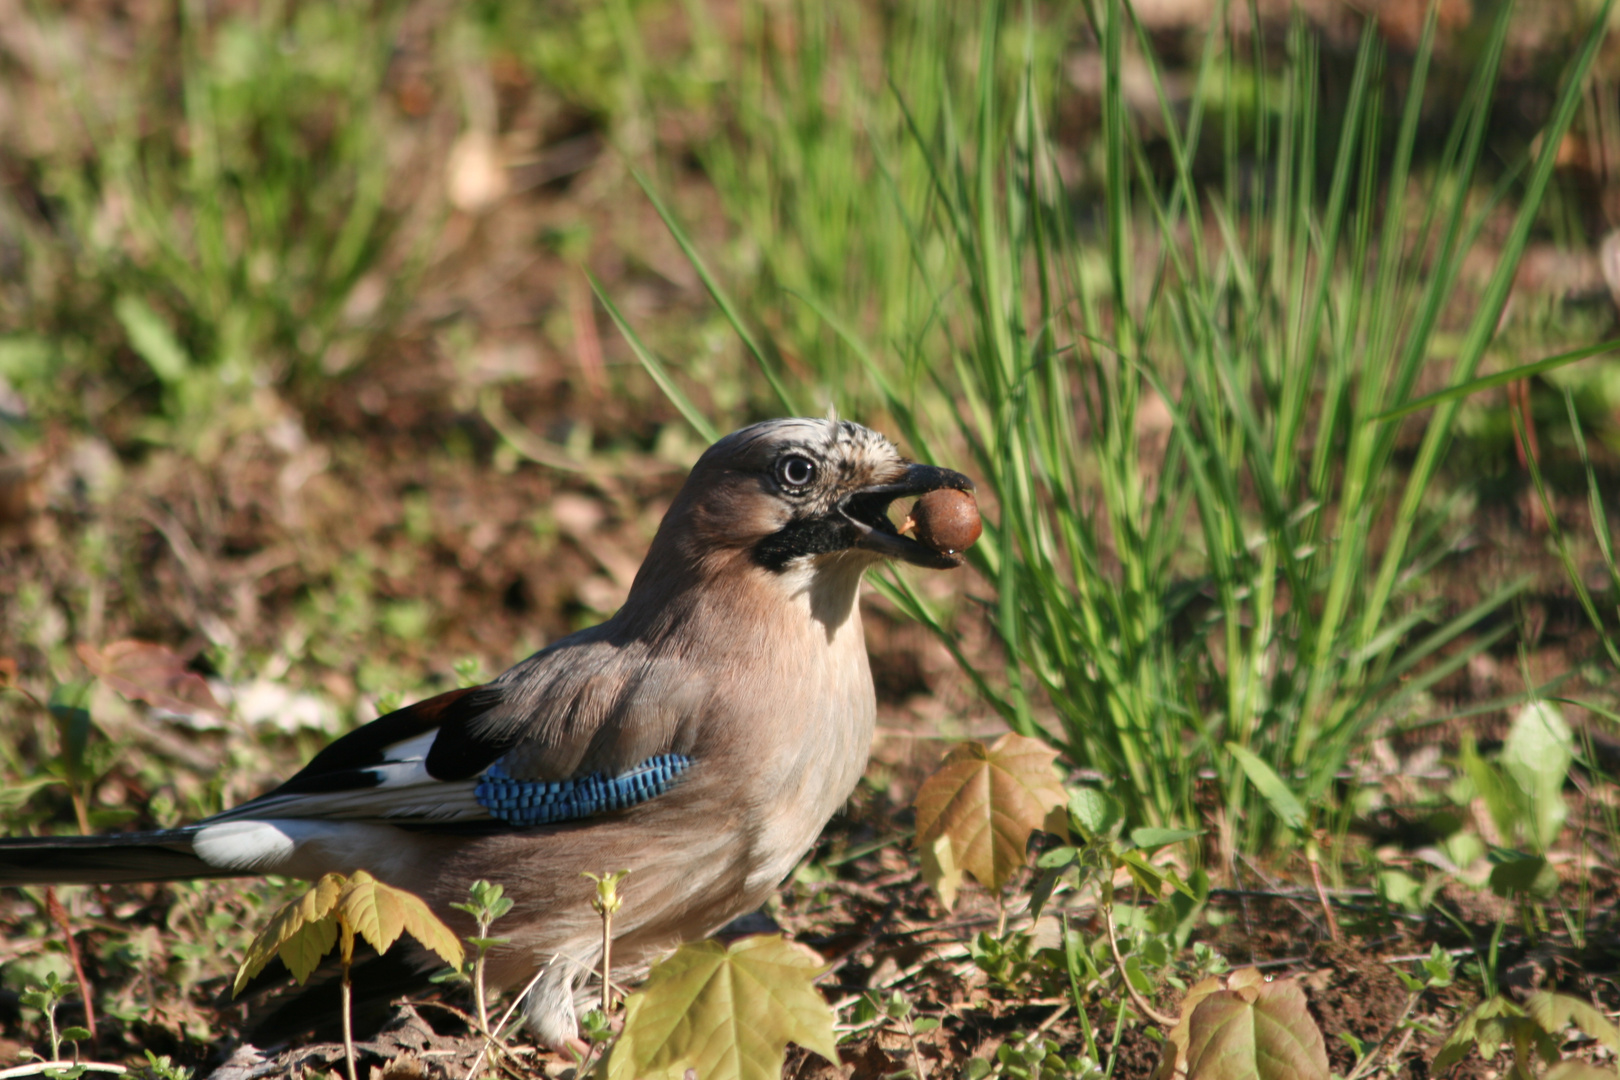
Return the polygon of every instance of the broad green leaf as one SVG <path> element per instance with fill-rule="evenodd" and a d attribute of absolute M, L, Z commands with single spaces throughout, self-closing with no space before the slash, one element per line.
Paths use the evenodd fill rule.
<path fill-rule="evenodd" d="M 463 949 L 455 934 L 434 915 L 423 900 L 411 893 L 379 881 L 364 870 L 357 870 L 343 887 L 337 903 L 338 915 L 347 933 L 360 935 L 380 954 L 387 952 L 403 931 L 407 932 L 453 967 L 460 968 L 464 958 Z"/>
<path fill-rule="evenodd" d="M 1189 1017 L 1186 1056 L 1188 1080 L 1329 1080 L 1329 1067 L 1323 1035 L 1308 1011 L 1305 995 L 1294 980 L 1256 981 L 1254 976 L 1238 981 L 1236 972 L 1228 980 L 1228 989 L 1213 992 L 1199 1001 Z"/>
<path fill-rule="evenodd" d="M 838 1059 L 833 1030 L 835 1015 L 813 983 L 826 967 L 816 954 L 777 935 L 760 935 L 739 940 L 729 947 L 712 940 L 688 943 L 653 968 L 643 989 L 627 998 L 624 1029 L 607 1062 L 607 1080 L 678 1080 L 690 1068 L 703 1080 L 780 1080 L 787 1043 L 795 1042 L 835 1063 Z"/>
<path fill-rule="evenodd" d="M 42 788 L 61 783 L 61 780 L 53 776 L 48 776 L 29 780 L 12 782 L 0 788 L 0 810 L 10 810 L 25 804 Z"/>
<path fill-rule="evenodd" d="M 1290 829 L 1297 830 L 1304 827 L 1306 820 L 1306 812 L 1299 800 L 1283 780 L 1269 765 L 1250 750 L 1233 742 L 1227 742 L 1226 749 L 1236 758 L 1247 777 L 1281 821 Z"/>
<path fill-rule="evenodd" d="M 1055 820 L 1067 816 L 1068 797 L 1053 768 L 1057 751 L 1035 739 L 1008 732 L 989 747 L 975 740 L 954 746 L 938 770 L 923 783 L 916 798 L 918 844 L 923 848 L 948 836 L 954 857 L 952 863 L 995 892 L 1025 863 L 1029 836 L 1038 829 L 1066 827 Z"/>
<path fill-rule="evenodd" d="M 1502 837 L 1513 837 L 1526 812 L 1520 792 L 1510 783 L 1499 768 L 1480 757 L 1471 734 L 1465 732 L 1460 742 L 1459 759 L 1460 765 L 1473 786 L 1477 795 L 1484 801 L 1493 823 Z"/>
<path fill-rule="evenodd" d="M 335 911 L 344 880 L 341 874 L 329 873 L 316 882 L 305 894 L 283 906 L 250 944 L 233 986 L 233 997 L 239 994 L 253 976 L 257 975 L 270 960 L 279 954 L 297 982 L 303 983 L 336 941 L 338 929 Z"/>
<path fill-rule="evenodd" d="M 1522 707 L 1515 716 L 1504 744 L 1501 759 L 1503 769 L 1526 797 L 1530 809 L 1526 828 L 1538 850 L 1544 851 L 1555 842 L 1567 815 L 1563 789 L 1574 754 L 1573 734 L 1555 704 L 1545 701 L 1533 701 Z"/>
<path fill-rule="evenodd" d="M 177 384 L 187 376 L 191 364 L 189 356 L 166 322 L 142 300 L 132 294 L 124 294 L 115 301 L 114 313 L 124 328 L 132 349 L 146 361 L 160 381 L 166 384 Z"/>
<path fill-rule="evenodd" d="M 1164 872 L 1150 863 L 1138 851 L 1126 851 L 1119 856 L 1120 864 L 1124 866 L 1140 890 L 1155 900 L 1160 897 L 1165 878 Z"/>
<path fill-rule="evenodd" d="M 1447 1037 L 1429 1069 L 1429 1076 L 1440 1076 L 1466 1057 L 1469 1051 L 1484 1040 L 1481 1036 L 1481 1025 L 1506 1016 L 1519 1015 L 1518 1007 L 1499 995 L 1493 995 L 1467 1011 Z"/>
<path fill-rule="evenodd" d="M 1106 838 L 1123 822 L 1123 812 L 1118 802 L 1101 790 L 1089 787 L 1077 787 L 1069 792 L 1069 810 L 1074 820 L 1092 838 Z"/>
<path fill-rule="evenodd" d="M 1544 856 L 1524 856 L 1510 859 L 1497 865 L 1491 870 L 1488 881 L 1493 891 L 1502 897 L 1521 896 L 1531 896 L 1544 899 L 1550 897 L 1557 890 L 1558 880 L 1556 871 Z"/>
<path fill-rule="evenodd" d="M 1530 995 L 1525 1004 L 1526 1014 L 1546 1032 L 1553 1035 L 1560 1035 L 1566 1027 L 1572 1024 L 1592 1038 L 1602 1043 L 1615 1053 L 1620 1055 L 1620 1029 L 1589 1001 L 1574 996 L 1538 990 Z"/>

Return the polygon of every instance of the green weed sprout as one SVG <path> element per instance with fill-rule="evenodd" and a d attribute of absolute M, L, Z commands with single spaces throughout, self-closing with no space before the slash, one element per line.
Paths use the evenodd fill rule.
<path fill-rule="evenodd" d="M 43 985 L 30 985 L 20 997 L 23 1004 L 39 1009 L 45 1017 L 53 1062 L 61 1060 L 61 1044 L 66 1041 L 75 1043 L 91 1038 L 91 1032 L 81 1027 L 69 1027 L 59 1030 L 56 1024 L 55 1007 L 74 990 L 75 984 L 62 982 L 55 972 L 47 972 Z"/>
<path fill-rule="evenodd" d="M 618 884 L 631 872 L 627 869 L 598 875 L 586 872 L 581 875 L 596 883 L 596 896 L 592 901 L 592 908 L 602 917 L 603 929 L 602 958 L 601 962 L 602 996 L 601 1010 L 605 1017 L 612 1009 L 611 966 L 611 927 L 613 915 L 621 908 L 623 900 L 618 891 Z"/>
<path fill-rule="evenodd" d="M 486 1037 L 490 1032 L 488 1020 L 485 969 L 487 954 L 494 947 L 506 943 L 507 939 L 488 936 L 491 924 L 511 910 L 515 902 L 503 895 L 503 887 L 484 880 L 477 880 L 469 889 L 471 901 L 467 903 L 453 903 L 451 906 L 472 916 L 477 924 L 476 935 L 465 939 L 475 950 L 472 978 L 479 1024 Z"/>

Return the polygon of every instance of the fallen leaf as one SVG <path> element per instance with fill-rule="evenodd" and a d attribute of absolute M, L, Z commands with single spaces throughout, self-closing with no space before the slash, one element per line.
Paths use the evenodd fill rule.
<path fill-rule="evenodd" d="M 607 1062 L 608 1080 L 679 1080 L 693 1070 L 703 1080 L 780 1080 L 788 1042 L 800 1044 L 836 1064 L 839 1060 L 833 1032 L 834 1014 L 813 983 L 827 966 L 814 952 L 774 934 L 744 938 L 728 946 L 713 940 L 688 943 L 653 968 L 643 989 L 627 998 L 624 1029 Z"/>
<path fill-rule="evenodd" d="M 1025 862 L 1029 835 L 1042 828 L 1065 829 L 1059 818 L 1066 818 L 1068 795 L 1053 769 L 1057 751 L 1038 740 L 1008 732 L 989 747 L 974 740 L 954 746 L 937 771 L 922 784 L 916 799 L 918 845 L 925 848 L 941 837 L 948 837 L 953 855 L 952 864 L 996 892 Z"/>
<path fill-rule="evenodd" d="M 86 643 L 78 643 L 76 652 L 90 671 L 127 698 L 145 701 L 158 708 L 184 715 L 200 712 L 223 713 L 223 708 L 214 697 L 205 680 L 187 669 L 181 657 L 161 645 L 131 640 L 112 642 L 100 650 Z"/>

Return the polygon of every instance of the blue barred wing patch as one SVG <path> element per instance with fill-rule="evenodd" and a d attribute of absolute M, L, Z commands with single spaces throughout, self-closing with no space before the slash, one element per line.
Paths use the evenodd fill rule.
<path fill-rule="evenodd" d="M 474 792 L 477 803 L 498 819 L 514 825 L 531 826 L 576 820 L 607 812 L 627 808 L 657 796 L 672 787 L 691 764 L 689 756 L 670 753 L 650 758 L 617 777 L 597 772 L 581 778 L 557 781 L 518 780 L 509 776 L 498 761 L 489 767 L 477 783 Z"/>

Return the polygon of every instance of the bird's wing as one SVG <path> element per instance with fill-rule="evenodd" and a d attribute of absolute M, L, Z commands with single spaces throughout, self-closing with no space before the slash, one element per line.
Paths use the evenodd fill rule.
<path fill-rule="evenodd" d="M 537 825 L 576 820 L 642 803 L 675 785 L 691 764 L 692 723 L 705 697 L 673 665 L 586 648 L 563 663 L 542 653 L 491 684 L 447 692 L 386 715 L 332 742 L 288 781 L 265 795 L 209 819 L 208 823 L 253 819 L 292 818 L 436 825 Z"/>

